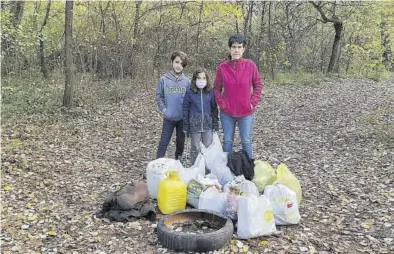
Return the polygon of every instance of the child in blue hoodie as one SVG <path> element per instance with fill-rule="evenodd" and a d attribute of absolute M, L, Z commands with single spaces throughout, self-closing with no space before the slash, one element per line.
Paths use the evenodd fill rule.
<path fill-rule="evenodd" d="M 158 147 L 157 154 L 157 159 L 165 156 L 167 147 L 171 139 L 174 128 L 176 129 L 176 144 L 175 159 L 181 159 L 184 149 L 185 135 L 183 132 L 183 121 L 182 108 L 184 96 L 187 90 L 190 86 L 190 80 L 184 75 L 183 70 L 187 64 L 187 56 L 184 52 L 176 51 L 171 54 L 172 69 L 167 73 L 161 77 L 156 90 L 156 102 L 159 109 L 163 116 L 163 123 L 161 137 Z"/>
<path fill-rule="evenodd" d="M 213 131 L 218 131 L 218 109 L 212 88 L 207 73 L 204 69 L 198 69 L 193 75 L 191 85 L 189 90 L 187 90 L 183 103 L 183 115 L 184 131 L 188 137 L 191 136 L 191 161 L 193 165 L 200 151 L 199 141 L 201 141 L 205 146 L 209 146 L 212 142 L 213 138 Z"/>

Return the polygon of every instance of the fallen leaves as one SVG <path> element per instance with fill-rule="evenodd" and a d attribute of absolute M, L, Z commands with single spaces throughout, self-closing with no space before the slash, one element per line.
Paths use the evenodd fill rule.
<path fill-rule="evenodd" d="M 48 235 L 51 236 L 56 236 L 57 234 L 57 232 L 55 231 L 50 230 L 52 231 L 48 231 Z"/>
<path fill-rule="evenodd" d="M 361 223 L 361 227 L 365 229 L 369 229 L 375 222 L 375 220 L 373 219 L 369 219 L 365 221 L 366 222 Z"/>
<path fill-rule="evenodd" d="M 270 243 L 268 242 L 270 241 L 264 240 L 259 242 L 259 246 L 266 246 Z"/>
<path fill-rule="evenodd" d="M 142 179 L 147 163 L 155 157 L 162 121 L 155 113 L 153 88 L 135 92 L 133 97 L 119 104 L 96 105 L 96 109 L 85 108 L 64 114 L 28 116 L 14 121 L 2 118 L 2 156 L 1 189 L 2 203 L 1 232 L 2 252 L 7 253 L 55 252 L 72 253 L 171 253 L 168 249 L 162 247 L 158 241 L 156 231 L 157 223 L 141 220 L 128 223 L 116 223 L 91 217 L 100 208 L 106 194 L 133 180 Z M 363 121 L 362 116 L 371 113 L 381 105 L 389 102 L 387 95 L 394 94 L 393 85 L 385 86 L 366 80 L 335 79 L 313 87 L 267 85 L 262 104 L 257 108 L 254 135 L 255 158 L 268 160 L 273 166 L 284 161 L 301 182 L 304 193 L 304 202 L 299 209 L 302 216 L 300 225 L 277 227 L 282 233 L 278 235 L 246 240 L 233 239 L 229 246 L 215 253 L 317 253 L 321 254 L 362 252 L 391 253 L 394 248 L 392 233 L 394 192 L 392 176 L 394 151 L 391 143 L 380 138 L 375 133 L 383 127 L 392 125 L 392 120 L 384 123 Z M 167 151 L 168 156 L 173 156 L 174 144 L 173 139 Z M 235 149 L 240 149 L 240 139 L 236 134 Z M 29 135 L 22 140 L 21 136 L 27 128 Z"/>

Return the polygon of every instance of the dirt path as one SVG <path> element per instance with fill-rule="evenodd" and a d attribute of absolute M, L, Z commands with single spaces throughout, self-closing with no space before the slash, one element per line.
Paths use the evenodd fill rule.
<path fill-rule="evenodd" d="M 299 179 L 303 187 L 302 220 L 299 225 L 278 227 L 281 232 L 278 236 L 265 237 L 241 242 L 251 252 L 266 253 L 394 253 L 394 185 L 393 181 L 394 157 L 394 82 L 378 83 L 366 80 L 350 79 L 335 79 L 311 86 L 284 85 L 280 86 L 266 85 L 264 99 L 256 111 L 255 142 L 254 149 L 256 159 L 269 160 L 274 166 L 283 161 Z M 33 252 L 54 253 L 171 253 L 158 244 L 153 223 L 143 220 L 125 224 L 92 219 L 91 214 L 98 210 L 106 193 L 127 182 L 141 178 L 149 161 L 154 159 L 161 128 L 161 119 L 155 110 L 153 89 L 134 95 L 128 100 L 116 105 L 104 105 L 91 109 L 78 108 L 66 115 L 44 116 L 30 116 L 15 120 L 2 119 L 2 186 L 1 245 L 3 253 L 28 253 Z M 217 253 L 228 253 L 239 250 L 233 245 Z M 235 148 L 240 149 L 239 137 Z M 169 150 L 173 151 L 173 143 Z"/>

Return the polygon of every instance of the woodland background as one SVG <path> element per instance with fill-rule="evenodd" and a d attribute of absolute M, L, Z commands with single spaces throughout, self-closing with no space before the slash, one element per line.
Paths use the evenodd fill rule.
<path fill-rule="evenodd" d="M 143 178 L 148 162 L 154 159 L 160 136 L 162 120 L 154 101 L 158 77 L 171 68 L 170 55 L 173 50 L 184 50 L 191 59 L 184 72 L 189 76 L 198 67 L 205 67 L 213 80 L 217 65 L 226 58 L 229 52 L 227 41 L 229 36 L 237 32 L 244 33 L 250 42 L 244 55 L 256 62 L 264 79 L 264 95 L 255 112 L 254 151 L 256 159 L 265 160 L 275 166 L 284 161 L 301 182 L 304 202 L 300 205 L 301 221 L 299 225 L 278 227 L 279 235 L 243 240 L 233 239 L 229 245 L 213 253 L 320 253 L 394 253 L 394 179 L 394 81 L 393 77 L 394 23 L 394 1 L 323 1 L 73 1 L 1 1 L 1 217 L 0 242 L 2 253 L 150 253 L 175 253 L 160 245 L 155 229 L 158 224 L 143 219 L 128 223 L 116 223 L 91 217 L 93 213 L 99 210 L 106 195 L 128 182 Z M 167 152 L 167 157 L 173 157 L 174 145 L 172 141 Z M 234 149 L 240 149 L 240 139 L 236 133 Z"/>
<path fill-rule="evenodd" d="M 190 64 L 185 71 L 189 75 L 198 67 L 205 67 L 213 75 L 218 64 L 228 56 L 227 40 L 230 35 L 239 32 L 244 33 L 248 39 L 248 46 L 244 56 L 255 61 L 265 79 L 278 83 L 285 83 L 315 79 L 328 73 L 369 78 L 376 80 L 386 80 L 392 77 L 394 65 L 393 59 L 394 41 L 394 1 L 327 1 L 321 2 L 289 1 L 159 1 L 82 1 L 68 2 L 73 17 L 65 21 L 65 1 L 1 1 L 1 58 L 3 113 L 18 111 L 11 102 L 17 97 L 27 97 L 21 101 L 41 100 L 39 104 L 58 105 L 64 88 L 65 38 L 65 27 L 72 27 L 72 39 L 69 44 L 70 60 L 73 88 L 69 95 L 74 98 L 74 104 L 86 103 L 96 91 L 95 80 L 113 84 L 96 97 L 123 100 L 131 87 L 142 89 L 155 86 L 160 75 L 170 68 L 169 56 L 173 50 L 183 50 L 190 56 Z M 32 105 L 26 104 L 22 110 L 30 109 Z M 43 92 L 49 96 L 38 96 Z"/>

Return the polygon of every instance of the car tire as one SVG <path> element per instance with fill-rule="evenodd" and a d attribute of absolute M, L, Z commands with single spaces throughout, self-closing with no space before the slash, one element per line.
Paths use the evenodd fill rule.
<path fill-rule="evenodd" d="M 185 210 L 168 215 L 161 219 L 158 224 L 157 229 L 158 237 L 163 246 L 173 250 L 189 252 L 204 252 L 216 250 L 228 245 L 233 235 L 234 228 L 231 220 L 217 213 L 205 210 L 197 209 L 191 209 L 189 210 Z M 215 231 L 201 234 L 189 234 L 185 232 L 180 232 L 172 231 L 170 228 L 173 223 L 181 223 L 187 221 L 199 220 L 197 219 L 203 219 L 212 221 L 212 223 L 217 223 L 219 229 Z"/>

